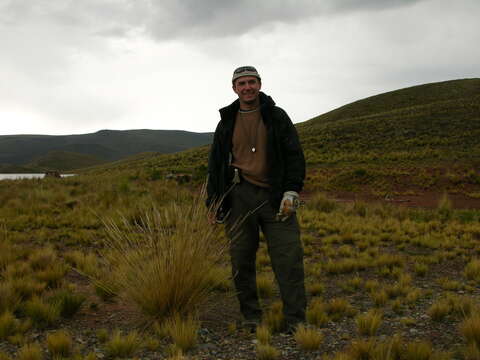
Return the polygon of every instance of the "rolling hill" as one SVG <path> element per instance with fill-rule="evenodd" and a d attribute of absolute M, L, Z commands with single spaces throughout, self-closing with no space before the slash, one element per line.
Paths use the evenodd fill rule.
<path fill-rule="evenodd" d="M 412 193 L 433 190 L 440 194 L 451 189 L 459 190 L 473 197 L 480 197 L 480 115 L 480 79 L 464 79 L 421 85 L 393 91 L 362 99 L 296 125 L 304 150 L 307 162 L 307 190 L 342 191 L 366 191 L 384 195 L 393 192 Z M 194 179 L 205 180 L 209 145 L 173 154 L 155 155 L 97 166 L 87 171 L 98 174 L 116 171 L 153 180 L 172 172 L 192 174 Z"/>
<path fill-rule="evenodd" d="M 212 135 L 211 133 L 196 133 L 184 131 L 164 130 L 130 130 L 126 131 L 102 130 L 91 134 L 57 136 L 41 135 L 16 135 L 0 136 L 0 166 L 4 169 L 19 169 L 23 167 L 27 169 L 50 168 L 62 170 L 69 170 L 87 166 L 92 166 L 103 162 L 114 161 L 136 154 L 144 152 L 171 153 L 210 143 Z"/>

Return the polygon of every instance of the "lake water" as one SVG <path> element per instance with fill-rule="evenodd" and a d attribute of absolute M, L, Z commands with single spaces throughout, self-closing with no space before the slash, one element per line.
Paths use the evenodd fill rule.
<path fill-rule="evenodd" d="M 0 174 L 0 180 L 4 180 L 8 179 L 12 180 L 19 179 L 26 179 L 43 178 L 45 174 L 43 173 L 35 173 L 29 174 L 23 173 L 25 174 Z M 60 176 L 65 177 L 74 176 L 74 174 L 63 174 Z"/>

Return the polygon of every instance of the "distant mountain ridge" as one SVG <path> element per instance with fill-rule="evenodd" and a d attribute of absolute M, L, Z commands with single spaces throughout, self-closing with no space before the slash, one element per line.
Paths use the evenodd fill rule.
<path fill-rule="evenodd" d="M 10 167 L 13 171 L 23 168 L 30 170 L 54 168 L 60 170 L 70 170 L 82 167 L 95 165 L 105 162 L 114 161 L 145 152 L 172 153 L 203 145 L 209 144 L 212 140 L 213 133 L 198 133 L 176 130 L 153 130 L 144 129 L 140 130 L 101 130 L 95 133 L 76 135 L 6 135 L 0 136 L 0 168 L 7 172 Z"/>

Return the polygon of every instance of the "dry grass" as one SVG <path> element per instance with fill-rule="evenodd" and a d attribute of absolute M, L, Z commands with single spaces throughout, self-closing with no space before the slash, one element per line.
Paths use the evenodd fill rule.
<path fill-rule="evenodd" d="M 197 343 L 197 333 L 200 325 L 198 321 L 193 316 L 189 316 L 183 319 L 180 315 L 176 314 L 176 315 L 166 320 L 162 326 L 161 333 L 166 335 L 171 338 L 176 348 L 181 350 L 182 352 L 186 352 L 194 348 Z"/>
<path fill-rule="evenodd" d="M 262 360 L 275 360 L 279 358 L 280 354 L 280 353 L 277 349 L 272 346 L 268 344 L 258 344 L 256 349 L 257 353 L 257 359 Z"/>
<path fill-rule="evenodd" d="M 50 352 L 54 358 L 63 358 L 68 357 L 72 354 L 73 350 L 73 341 L 71 335 L 65 331 L 61 330 L 56 332 L 48 334 L 46 339 L 47 347 Z"/>
<path fill-rule="evenodd" d="M 133 225 L 125 218 L 120 224 L 111 221 L 105 222 L 109 238 L 106 244 L 108 249 L 104 254 L 110 274 L 114 274 L 113 281 L 120 295 L 136 304 L 143 313 L 153 319 L 167 318 L 177 314 L 185 315 L 194 314 L 210 297 L 215 286 L 211 281 L 212 277 L 219 277 L 215 269 L 223 259 L 228 245 L 219 234 L 220 228 L 207 224 L 207 211 L 200 197 L 185 206 L 173 203 L 161 209 L 152 209 L 144 213 L 142 218 Z"/>
<path fill-rule="evenodd" d="M 359 334 L 366 336 L 374 336 L 376 333 L 382 322 L 382 313 L 374 310 L 371 310 L 366 313 L 357 316 L 355 320 Z"/>
<path fill-rule="evenodd" d="M 462 335 L 466 338 L 468 342 L 474 344 L 480 348 L 480 314 L 476 314 L 468 318 L 461 322 L 459 326 L 459 330 Z"/>
<path fill-rule="evenodd" d="M 126 335 L 122 335 L 121 331 L 116 330 L 109 341 L 105 344 L 105 348 L 107 355 L 113 358 L 120 357 L 132 357 L 139 349 L 141 345 L 141 341 L 140 337 L 136 332 L 132 332 Z"/>
<path fill-rule="evenodd" d="M 323 335 L 317 330 L 313 328 L 304 326 L 305 325 L 299 325 L 296 329 L 294 336 L 295 340 L 297 344 L 301 349 L 309 351 L 318 350 L 323 341 Z"/>
<path fill-rule="evenodd" d="M 43 354 L 41 348 L 38 343 L 34 343 L 32 344 L 27 344 L 20 348 L 20 349 L 17 354 L 17 360 L 42 360 L 43 358 Z"/>

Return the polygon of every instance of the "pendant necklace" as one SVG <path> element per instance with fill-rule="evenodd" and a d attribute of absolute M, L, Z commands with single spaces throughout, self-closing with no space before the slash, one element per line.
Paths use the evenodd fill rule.
<path fill-rule="evenodd" d="M 239 110 L 239 113 L 242 121 L 242 127 L 245 134 L 246 136 L 247 134 L 246 127 L 244 123 L 245 121 L 243 114 L 247 113 L 251 113 L 259 110 L 258 109 L 257 107 L 256 109 L 250 110 L 244 111 L 246 110 Z M 253 142 L 251 145 L 251 152 L 254 153 L 256 152 L 256 146 L 258 130 L 260 126 L 260 124 L 261 118 L 260 121 L 258 121 L 256 129 L 254 135 Z M 248 134 L 248 139 L 252 138 L 251 137 L 250 131 Z"/>

